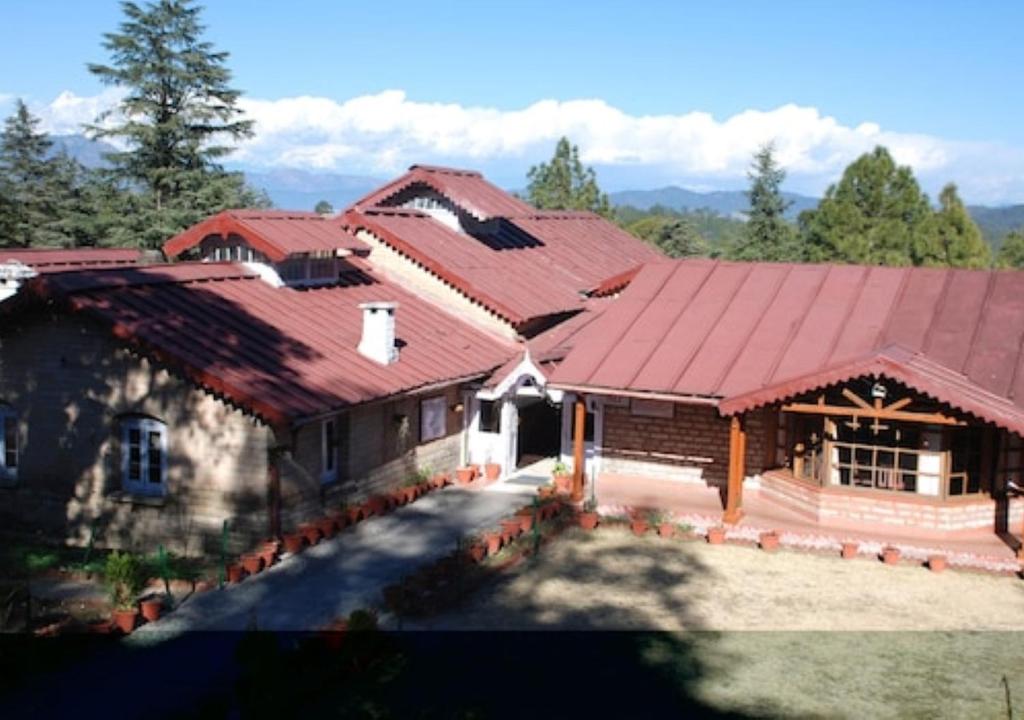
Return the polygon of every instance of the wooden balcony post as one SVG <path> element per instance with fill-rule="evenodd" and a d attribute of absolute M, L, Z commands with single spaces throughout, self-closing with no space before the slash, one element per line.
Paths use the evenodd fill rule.
<path fill-rule="evenodd" d="M 584 446 L 586 414 L 585 397 L 578 395 L 575 402 L 574 411 L 573 458 L 574 464 L 572 482 L 571 501 L 580 502 L 583 498 L 585 455 Z"/>
<path fill-rule="evenodd" d="M 725 510 L 723 516 L 723 522 L 730 524 L 736 524 L 743 517 L 742 504 L 742 486 L 745 468 L 746 433 L 741 416 L 732 416 L 730 422 L 730 440 L 728 474 Z"/>

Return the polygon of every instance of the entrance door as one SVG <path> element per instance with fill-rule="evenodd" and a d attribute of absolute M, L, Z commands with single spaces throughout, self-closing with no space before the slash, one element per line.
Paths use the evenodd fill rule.
<path fill-rule="evenodd" d="M 561 420 L 560 407 L 544 397 L 531 397 L 527 398 L 517 398 L 518 422 L 516 467 L 521 467 L 543 459 L 556 457 L 560 454 L 561 436 Z"/>

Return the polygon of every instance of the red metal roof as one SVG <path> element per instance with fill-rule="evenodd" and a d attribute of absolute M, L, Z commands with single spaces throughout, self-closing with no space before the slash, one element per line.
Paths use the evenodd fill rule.
<path fill-rule="evenodd" d="M 189 228 L 166 242 L 162 248 L 168 257 L 175 257 L 187 250 L 197 246 L 207 237 L 237 235 L 274 262 L 280 262 L 290 255 L 336 251 L 361 252 L 367 250 L 365 244 L 346 232 L 337 221 L 314 212 L 259 210 L 228 210 L 217 214 Z"/>
<path fill-rule="evenodd" d="M 531 206 L 485 180 L 479 172 L 467 170 L 425 165 L 413 165 L 406 174 L 376 190 L 354 203 L 354 207 L 358 209 L 389 204 L 401 193 L 415 186 L 425 186 L 439 193 L 480 220 L 486 220 L 493 217 L 519 213 L 529 213 L 535 211 Z"/>
<path fill-rule="evenodd" d="M 584 331 L 575 348 L 554 372 L 552 381 L 558 385 L 646 393 L 663 396 L 719 399 L 722 412 L 733 413 L 850 377 L 864 367 L 901 367 L 899 380 L 941 400 L 995 422 L 1006 422 L 1010 406 L 1024 412 L 1024 272 L 756 263 L 690 260 L 647 264 L 615 303 Z M 1013 428 L 1024 431 L 1024 422 Z"/>
<path fill-rule="evenodd" d="M 347 212 L 342 220 L 354 232 L 364 229 L 517 327 L 534 319 L 582 310 L 584 303 L 584 294 L 610 276 L 649 260 L 662 257 L 657 250 L 592 213 L 539 213 L 498 219 L 495 233 L 473 235 L 455 230 L 425 213 L 413 209 L 375 208 Z"/>
<path fill-rule="evenodd" d="M 482 331 L 377 276 L 355 259 L 339 285 L 303 290 L 272 286 L 248 273 L 244 267 L 227 263 L 189 263 L 144 267 L 125 272 L 61 274 L 36 279 L 27 286 L 33 295 L 65 300 L 71 308 L 108 324 L 116 336 L 177 369 L 198 383 L 279 426 L 317 414 L 433 385 L 482 375 L 505 362 L 515 351 L 512 343 Z M 397 338 L 402 344 L 398 362 L 382 367 L 356 351 L 362 331 L 362 313 L 357 305 L 369 301 L 398 301 Z"/>
<path fill-rule="evenodd" d="M 141 258 L 140 249 L 124 248 L 79 248 L 67 249 L 33 248 L 31 249 L 0 249 L 0 263 L 19 262 L 32 268 L 38 273 L 60 272 L 101 267 L 132 265 L 137 264 Z"/>

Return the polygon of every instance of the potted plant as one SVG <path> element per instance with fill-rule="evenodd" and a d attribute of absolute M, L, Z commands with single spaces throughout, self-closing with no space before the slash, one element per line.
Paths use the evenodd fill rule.
<path fill-rule="evenodd" d="M 634 535 L 639 536 L 646 534 L 650 526 L 647 513 L 640 511 L 634 511 L 631 515 L 630 527 Z"/>
<path fill-rule="evenodd" d="M 456 478 L 459 485 L 468 485 L 472 483 L 474 479 L 474 472 L 471 466 L 464 466 L 466 467 L 461 467 L 456 470 Z"/>
<path fill-rule="evenodd" d="M 140 605 L 141 613 L 146 622 L 154 622 L 158 620 L 161 614 L 164 604 L 163 599 L 158 595 L 153 594 L 140 601 Z"/>
<path fill-rule="evenodd" d="M 522 522 L 517 518 L 510 518 L 501 520 L 501 524 L 504 536 L 513 539 L 519 535 L 522 531 Z"/>
<path fill-rule="evenodd" d="M 572 476 L 567 466 L 560 461 L 556 461 L 553 467 L 552 472 L 553 482 L 558 493 L 569 494 L 572 488 Z"/>
<path fill-rule="evenodd" d="M 591 499 L 584 503 L 583 509 L 578 516 L 578 520 L 581 528 L 587 531 L 591 531 L 595 529 L 599 522 L 599 516 L 597 512 L 596 504 L 595 500 Z"/>
<path fill-rule="evenodd" d="M 381 515 L 385 513 L 389 506 L 389 499 L 384 495 L 380 494 L 376 494 L 367 499 L 365 506 L 371 515 Z"/>
<path fill-rule="evenodd" d="M 354 525 L 364 519 L 365 515 L 365 511 L 363 507 L 359 505 L 353 506 L 346 506 L 344 510 L 347 516 L 349 525 Z"/>
<path fill-rule="evenodd" d="M 668 513 L 662 513 L 657 519 L 657 523 L 656 525 L 659 536 L 666 538 L 673 538 L 677 531 L 677 526 L 672 522 Z"/>
<path fill-rule="evenodd" d="M 228 582 L 233 584 L 241 582 L 244 576 L 244 569 L 239 563 L 231 563 L 225 567 Z"/>
<path fill-rule="evenodd" d="M 484 466 L 485 476 L 486 480 L 490 482 L 497 481 L 501 474 L 501 464 L 493 462 L 489 460 Z"/>
<path fill-rule="evenodd" d="M 483 537 L 487 547 L 487 551 L 489 555 L 495 555 L 501 549 L 502 543 L 502 535 L 498 532 L 489 532 Z"/>
<path fill-rule="evenodd" d="M 284 536 L 284 546 L 286 551 L 292 555 L 302 552 L 306 544 L 306 539 L 304 534 L 296 532 Z"/>
<path fill-rule="evenodd" d="M 538 487 L 537 491 L 539 496 L 543 500 L 553 498 L 557 492 L 556 487 L 552 484 L 546 484 Z"/>
<path fill-rule="evenodd" d="M 534 518 L 535 508 L 532 506 L 525 506 L 516 511 L 516 517 L 518 518 L 522 532 L 528 532 L 532 529 Z"/>
<path fill-rule="evenodd" d="M 759 544 L 762 549 L 768 552 L 773 552 L 779 548 L 780 542 L 780 537 L 776 530 L 771 530 L 760 534 L 759 539 Z"/>
<path fill-rule="evenodd" d="M 318 519 L 313 523 L 320 533 L 323 539 L 332 539 L 337 532 L 337 524 L 333 517 L 325 516 Z"/>
<path fill-rule="evenodd" d="M 470 468 L 473 474 L 473 478 L 474 480 L 481 477 L 481 468 L 480 464 L 476 463 L 471 463 L 468 467 Z"/>
<path fill-rule="evenodd" d="M 299 525 L 298 532 L 303 535 L 310 546 L 316 545 L 321 538 L 321 532 L 315 523 L 304 523 Z"/>
<path fill-rule="evenodd" d="M 882 548 L 882 561 L 888 565 L 895 565 L 899 562 L 901 554 L 899 548 L 890 545 Z"/>
<path fill-rule="evenodd" d="M 263 561 L 261 555 L 256 553 L 243 554 L 240 559 L 242 566 L 249 575 L 254 575 L 260 572 L 263 567 Z"/>
<path fill-rule="evenodd" d="M 947 559 L 945 555 L 941 554 L 934 554 L 929 556 L 928 561 L 928 566 L 931 571 L 938 573 L 944 571 L 947 566 Z"/>
<path fill-rule="evenodd" d="M 126 634 L 133 632 L 139 614 L 136 598 L 146 584 L 140 562 L 134 555 L 115 551 L 109 555 L 106 561 L 104 575 L 113 607 L 112 618 L 114 625 Z"/>
<path fill-rule="evenodd" d="M 716 545 L 723 544 L 725 541 L 726 529 L 722 526 L 716 526 L 707 528 L 707 541 L 709 544 Z"/>
<path fill-rule="evenodd" d="M 450 481 L 448 472 L 439 472 L 432 475 L 430 482 L 434 489 L 441 489 L 447 485 Z"/>
<path fill-rule="evenodd" d="M 857 556 L 859 549 L 859 543 L 855 541 L 843 541 L 841 547 L 841 557 L 844 559 L 852 559 Z"/>

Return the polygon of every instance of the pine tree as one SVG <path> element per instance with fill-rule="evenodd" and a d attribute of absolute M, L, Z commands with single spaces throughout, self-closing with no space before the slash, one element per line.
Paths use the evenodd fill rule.
<path fill-rule="evenodd" d="M 663 224 L 655 238 L 655 244 L 668 256 L 674 258 L 682 258 L 698 256 L 708 256 L 710 247 L 687 218 L 680 218 Z"/>
<path fill-rule="evenodd" d="M 597 183 L 596 174 L 592 167 L 584 167 L 580 160 L 578 147 L 572 144 L 563 136 L 558 142 L 551 162 L 532 166 L 528 173 L 527 200 L 538 209 L 588 210 L 610 218 L 612 213 L 610 203 L 606 194 L 602 193 Z"/>
<path fill-rule="evenodd" d="M 932 212 L 927 197 L 921 190 L 909 167 L 898 166 L 884 147 L 876 147 L 873 152 L 863 155 L 847 167 L 839 183 L 829 187 L 817 208 L 800 213 L 799 223 L 805 257 L 810 260 L 892 265 L 919 265 L 924 262 L 929 244 L 928 234 L 932 232 Z"/>
<path fill-rule="evenodd" d="M 236 106 L 241 93 L 229 86 L 231 75 L 225 64 L 229 53 L 215 51 L 210 43 L 201 38 L 205 28 L 199 21 L 201 9 L 189 0 L 157 0 L 142 7 L 132 2 L 121 3 L 125 18 L 118 32 L 105 34 L 104 46 L 112 57 L 109 65 L 90 64 L 88 69 L 104 83 L 124 88 L 128 92 L 117 108 L 103 115 L 89 128 L 93 136 L 120 138 L 128 149 L 110 154 L 110 176 L 119 188 L 136 194 L 131 199 L 106 196 L 111 202 L 137 207 L 137 214 L 109 228 L 113 236 L 144 246 L 154 246 L 202 218 L 230 207 L 237 207 L 266 200 L 246 188 L 240 174 L 225 172 L 217 162 L 233 149 L 223 141 L 236 141 L 252 136 L 252 122 L 241 118 L 242 111 Z"/>
<path fill-rule="evenodd" d="M 783 261 L 799 259 L 794 229 L 785 219 L 784 214 L 793 203 L 782 197 L 781 186 L 786 174 L 775 160 L 773 143 L 767 143 L 755 154 L 752 169 L 748 174 L 750 189 L 746 192 L 750 205 L 746 227 L 739 243 L 731 249 L 730 256 L 736 260 Z"/>
<path fill-rule="evenodd" d="M 1024 268 L 1024 229 L 1009 232 L 1004 238 L 998 254 L 996 263 L 998 267 L 1009 269 L 1020 269 Z"/>
<path fill-rule="evenodd" d="M 931 230 L 927 239 L 927 243 L 920 253 L 923 264 L 972 268 L 988 268 L 991 263 L 991 254 L 980 230 L 971 218 L 957 191 L 955 184 L 950 183 L 943 188 L 939 197 L 940 207 L 934 213 Z"/>
<path fill-rule="evenodd" d="M 0 243 L 21 247 L 44 246 L 61 246 L 74 244 L 74 240 L 62 221 L 62 215 L 75 191 L 75 168 L 71 167 L 73 161 L 65 157 L 48 158 L 52 143 L 46 134 L 38 130 L 39 119 L 32 115 L 24 103 L 18 100 L 13 114 L 5 120 L 3 131 L 0 135 L 0 189 L 3 193 L 4 202 L 0 204 Z"/>

